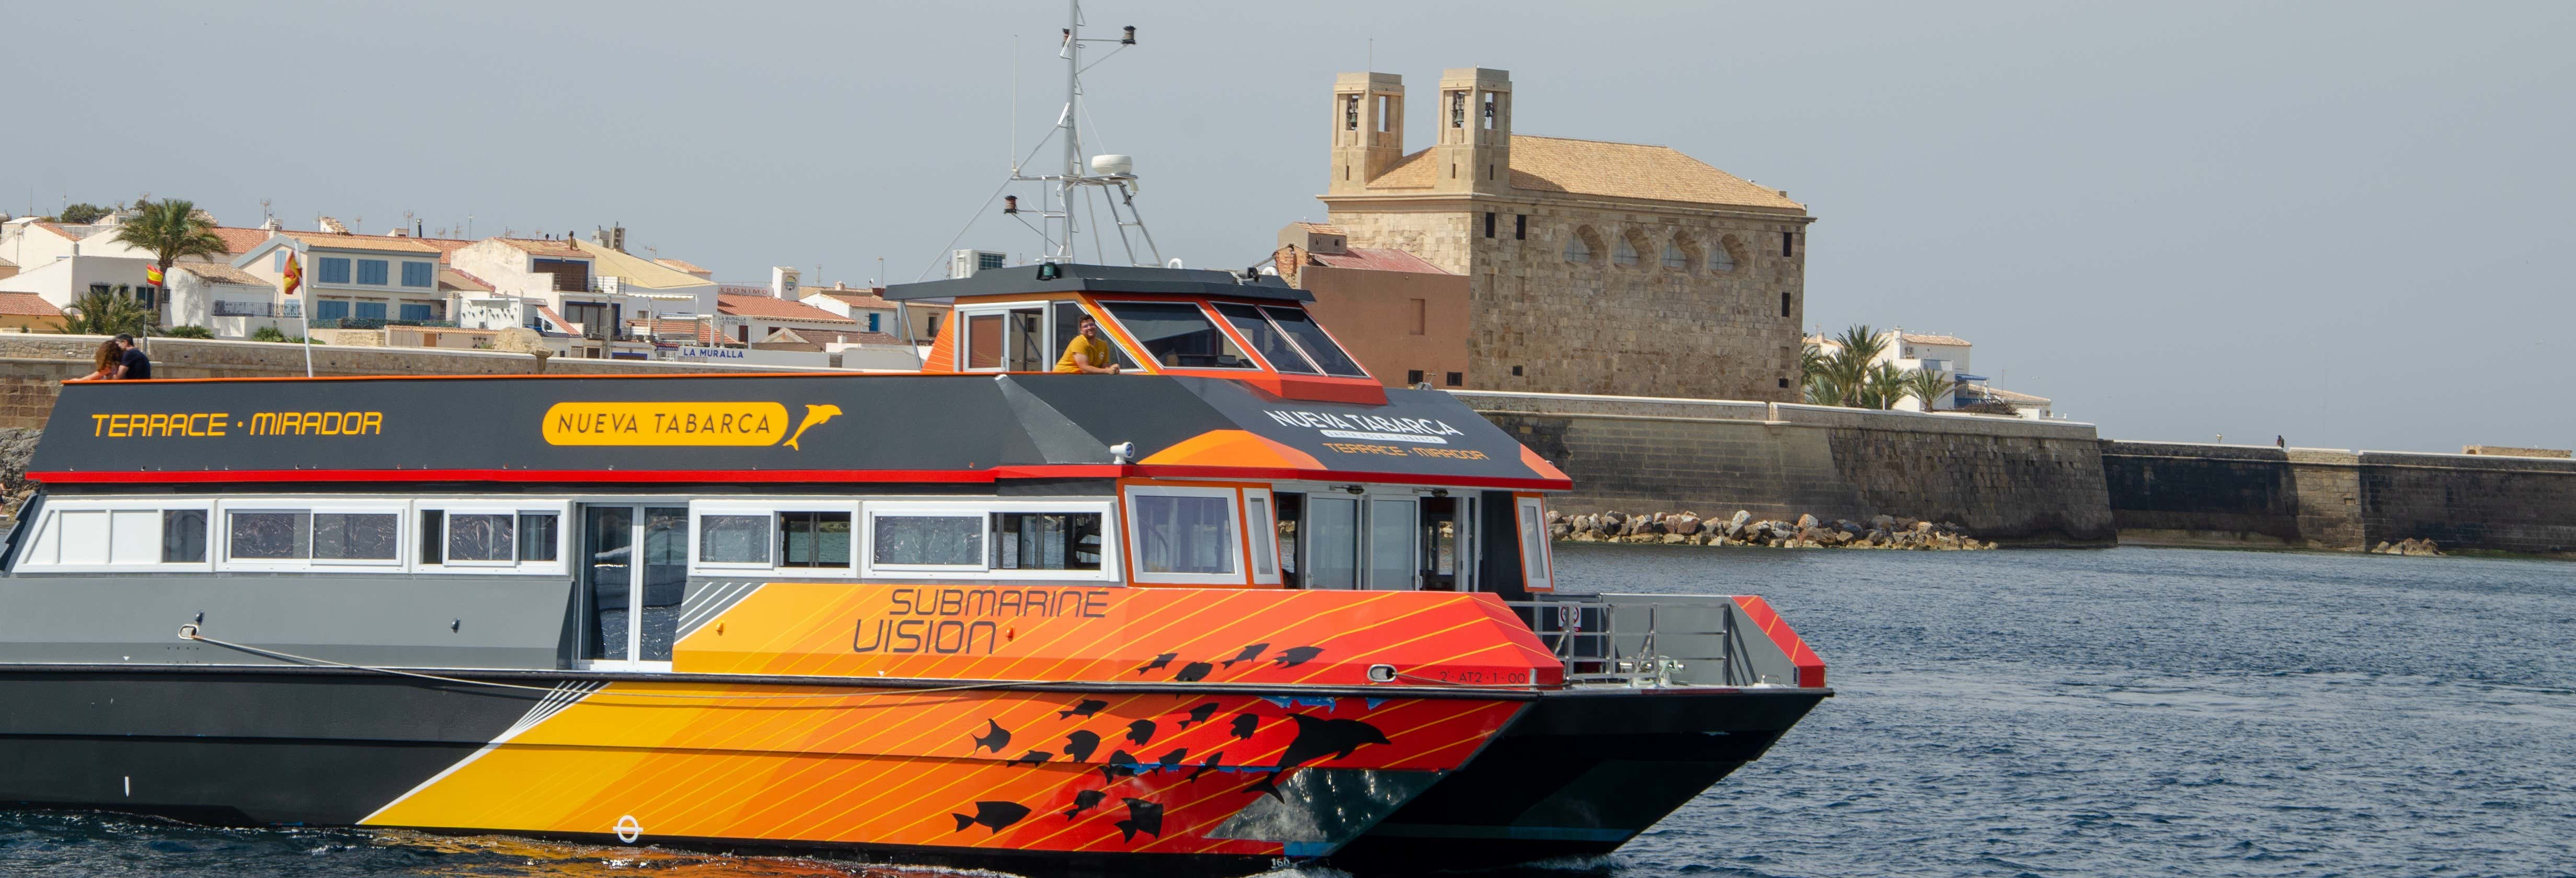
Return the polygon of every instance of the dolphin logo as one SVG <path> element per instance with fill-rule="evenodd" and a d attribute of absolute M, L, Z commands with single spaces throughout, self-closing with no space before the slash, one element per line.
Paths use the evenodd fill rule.
<path fill-rule="evenodd" d="M 824 423 L 843 412 L 837 406 L 828 404 L 807 404 L 805 415 L 790 437 L 783 443 L 787 446 L 802 451 L 797 441 L 807 429 Z"/>

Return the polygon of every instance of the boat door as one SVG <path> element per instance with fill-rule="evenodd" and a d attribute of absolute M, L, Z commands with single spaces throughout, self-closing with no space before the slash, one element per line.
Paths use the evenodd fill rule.
<path fill-rule="evenodd" d="M 588 621 L 583 633 L 583 654 L 591 665 L 643 669 L 669 669 L 686 582 L 689 514 L 685 506 L 605 504 L 583 504 L 581 589 Z"/>

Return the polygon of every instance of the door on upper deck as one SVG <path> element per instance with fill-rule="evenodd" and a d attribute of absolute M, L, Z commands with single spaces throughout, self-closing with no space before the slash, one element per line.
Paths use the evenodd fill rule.
<path fill-rule="evenodd" d="M 582 518 L 582 589 L 587 623 L 583 632 L 583 656 L 593 665 L 634 669 L 668 669 L 686 585 L 688 513 L 686 506 L 584 504 Z"/>

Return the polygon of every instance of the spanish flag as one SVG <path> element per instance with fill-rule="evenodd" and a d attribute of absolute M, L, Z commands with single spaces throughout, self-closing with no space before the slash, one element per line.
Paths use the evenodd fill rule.
<path fill-rule="evenodd" d="M 283 278 L 283 294 L 287 296 L 294 296 L 301 287 L 303 274 L 300 267 L 301 259 L 297 254 L 290 253 L 286 262 Z"/>
<path fill-rule="evenodd" d="M 163 284 L 165 276 L 162 268 L 156 263 L 146 265 L 148 285 L 158 286 Z"/>

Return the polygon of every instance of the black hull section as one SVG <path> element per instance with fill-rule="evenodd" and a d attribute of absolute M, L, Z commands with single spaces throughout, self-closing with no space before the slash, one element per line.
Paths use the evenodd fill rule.
<path fill-rule="evenodd" d="M 1699 692 L 1664 690 L 1570 693 L 1542 698 L 1464 768 L 1447 777 L 1329 858 L 1334 866 L 1365 875 L 1480 868 L 1610 853 L 1766 750 L 1829 693 L 1824 690 L 1755 690 Z"/>

